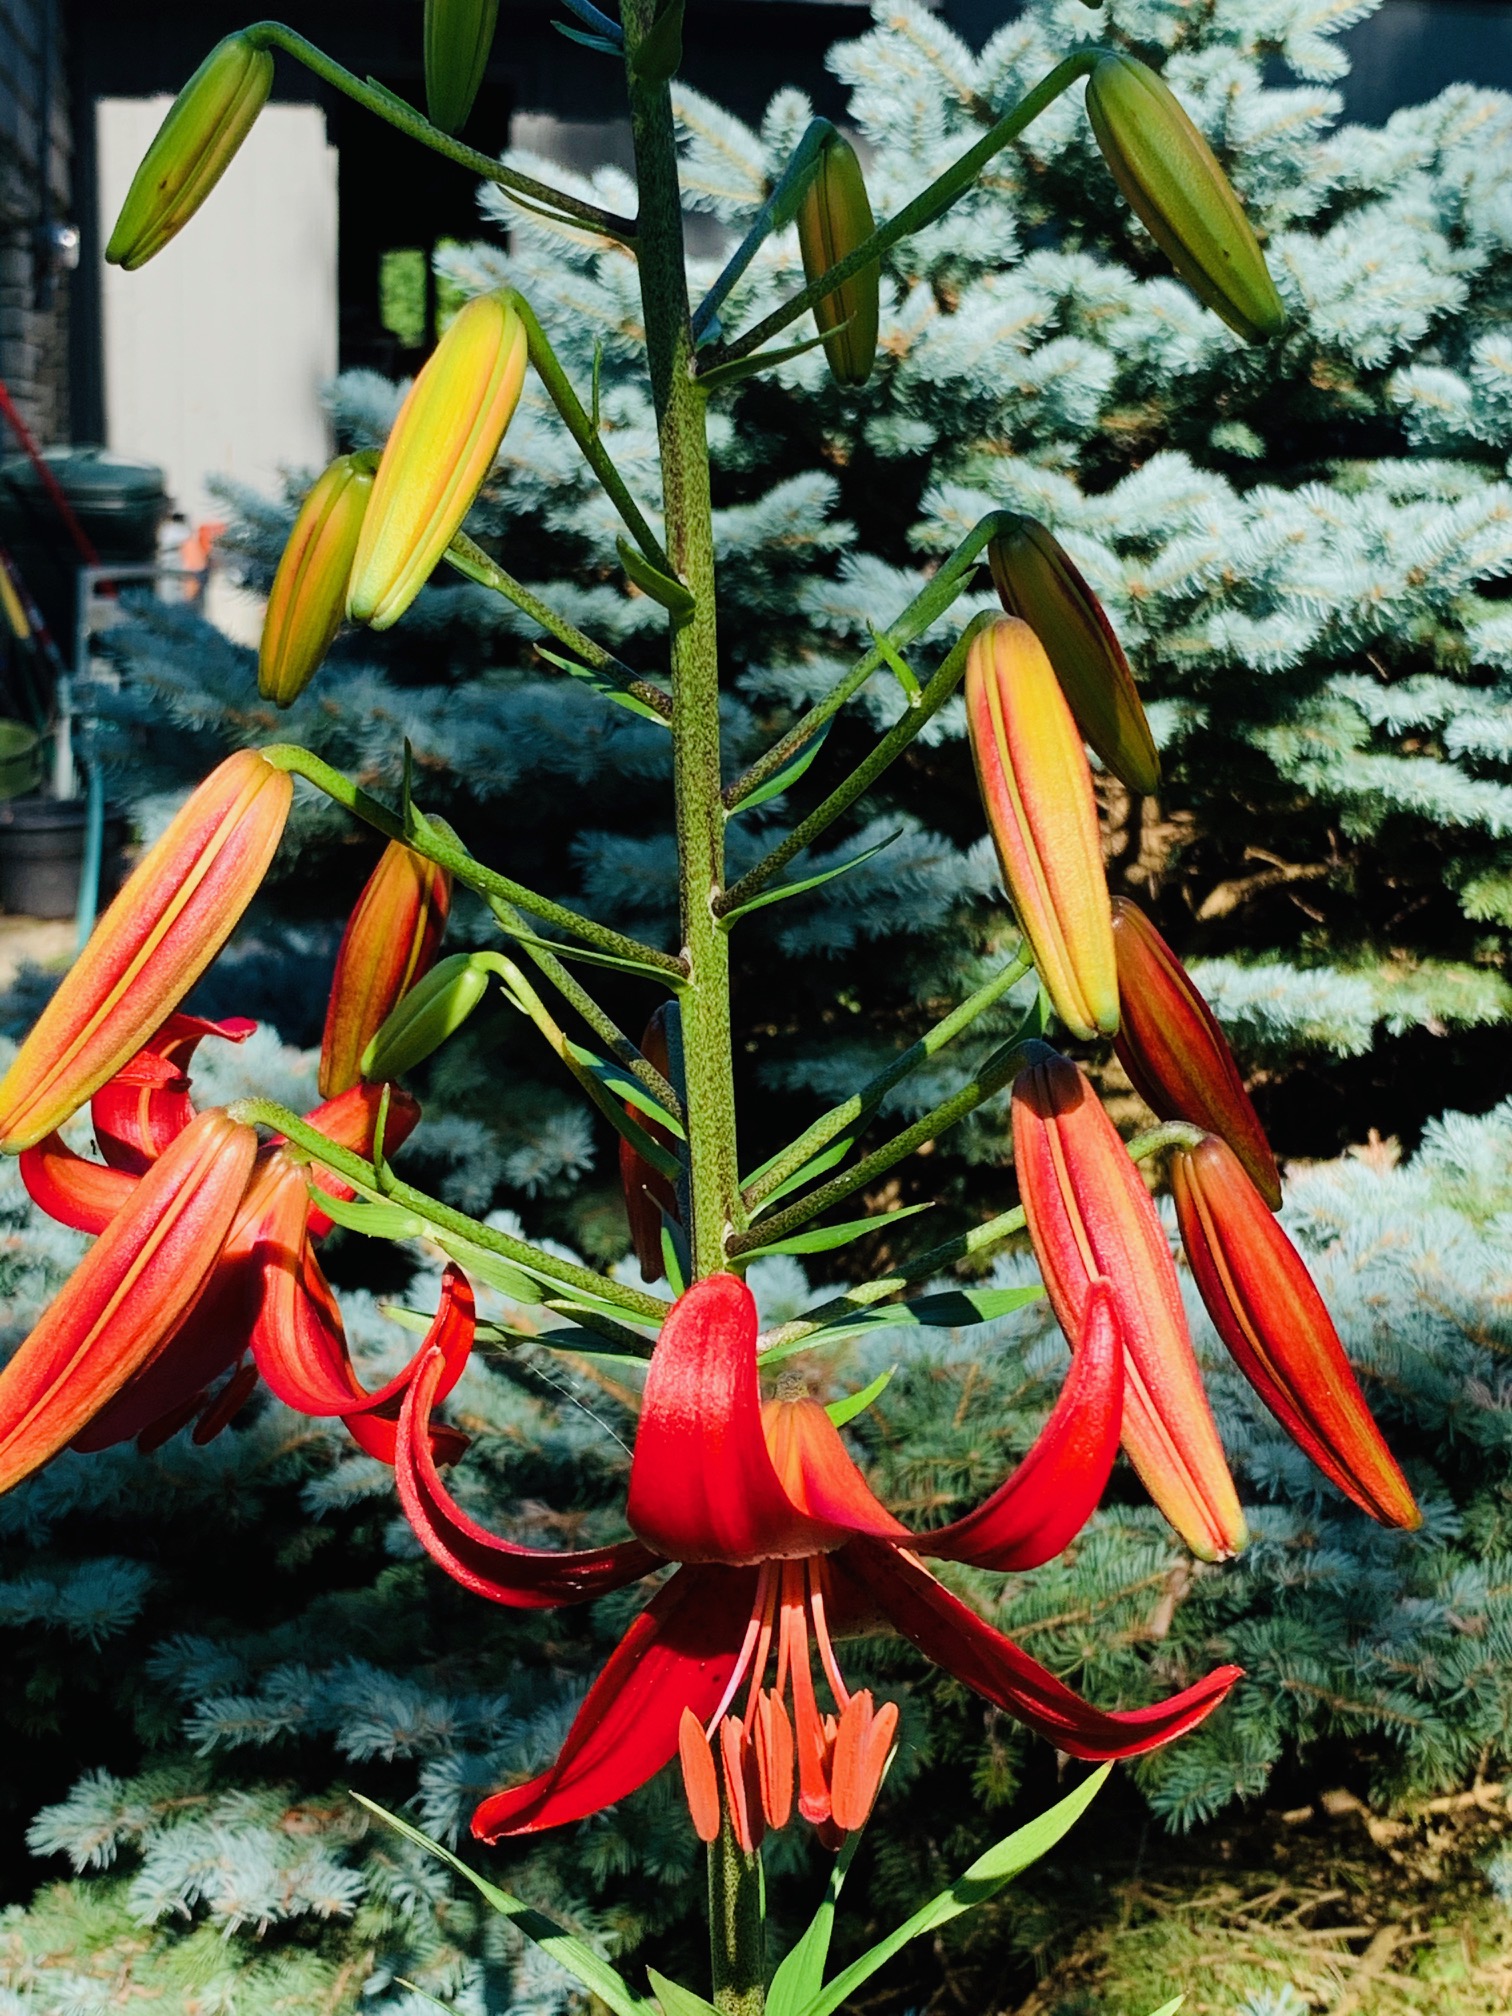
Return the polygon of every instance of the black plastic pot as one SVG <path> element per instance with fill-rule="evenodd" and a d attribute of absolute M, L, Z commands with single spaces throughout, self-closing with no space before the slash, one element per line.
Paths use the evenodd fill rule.
<path fill-rule="evenodd" d="M 86 801 L 25 797 L 0 804 L 0 908 L 8 913 L 42 919 L 62 919 L 76 914 L 85 839 Z M 113 890 L 119 878 L 120 852 L 126 827 L 120 815 L 106 811 L 101 880 L 102 898 Z"/>

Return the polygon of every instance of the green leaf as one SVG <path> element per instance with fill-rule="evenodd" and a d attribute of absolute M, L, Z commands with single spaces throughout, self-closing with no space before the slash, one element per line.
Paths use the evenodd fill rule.
<path fill-rule="evenodd" d="M 542 949 L 565 961 L 576 961 L 656 981 L 663 988 L 676 992 L 682 984 L 681 977 L 668 969 L 616 954 L 607 953 L 565 940 L 547 939 L 511 926 L 500 919 L 501 924 L 514 942 Z"/>
<path fill-rule="evenodd" d="M 862 1829 L 849 1833 L 830 1873 L 825 1895 L 808 1927 L 775 1970 L 768 1993 L 765 2016 L 796 2016 L 822 1989 L 836 1909 L 843 1885 L 863 1836 Z"/>
<path fill-rule="evenodd" d="M 1153 2013 L 1153 2016 L 1177 2016 L 1177 2013 L 1185 2003 L 1186 1997 L 1184 1992 L 1169 2000 Z"/>
<path fill-rule="evenodd" d="M 882 1304 L 850 1314 L 839 1314 L 802 1338 L 778 1345 L 762 1355 L 762 1365 L 775 1363 L 811 1348 L 819 1348 L 872 1331 L 915 1324 L 953 1329 L 996 1320 L 1044 1297 L 1044 1289 L 1039 1283 L 1010 1289 L 969 1289 L 945 1292 L 911 1302 Z"/>
<path fill-rule="evenodd" d="M 538 656 L 552 665 L 578 679 L 605 698 L 670 731 L 668 718 L 604 669 L 596 669 L 552 651 L 537 641 L 534 647 Z M 574 33 L 558 23 L 553 23 L 564 33 Z"/>
<path fill-rule="evenodd" d="M 428 1227 L 427 1232 L 437 1246 L 469 1273 L 508 1298 L 525 1306 L 538 1306 L 544 1299 L 544 1291 L 535 1279 L 500 1256 L 492 1254 L 450 1234 Z"/>
<path fill-rule="evenodd" d="M 684 1293 L 692 1277 L 692 1260 L 684 1227 L 663 1208 L 659 1206 L 661 1218 L 660 1241 L 665 1275 L 675 1297 Z"/>
<path fill-rule="evenodd" d="M 922 1202 L 885 1214 L 831 1226 L 815 1228 L 743 1252 L 739 1256 L 744 1263 L 774 1254 L 805 1254 L 832 1251 L 921 1212 L 934 1208 L 933 1202 Z"/>
<path fill-rule="evenodd" d="M 862 865 L 892 844 L 902 835 L 900 829 L 882 841 L 873 845 L 847 861 L 797 881 L 783 884 L 764 891 L 720 918 L 720 928 L 727 931 L 740 919 L 764 907 L 817 888 Z"/>
<path fill-rule="evenodd" d="M 764 350 L 726 364 L 715 365 L 699 373 L 695 383 L 706 393 L 727 388 L 776 365 L 786 362 L 818 347 L 828 339 L 825 333 L 773 350 Z M 827 334 L 833 336 L 848 326 L 848 321 L 834 326 Z"/>
<path fill-rule="evenodd" d="M 534 1346 L 610 1364 L 645 1371 L 653 1345 L 648 1339 L 643 1353 L 607 1350 L 603 1336 L 594 1331 L 571 1325 L 535 1332 L 487 1320 L 475 1324 L 475 1343 L 505 1347 Z M 400 1327 L 415 1334 L 426 1334 L 434 1321 L 432 1314 L 390 1303 L 379 1303 L 380 1314 Z"/>
<path fill-rule="evenodd" d="M 366 1236 L 397 1240 L 428 1237 L 432 1228 L 416 1215 L 390 1203 L 339 1199 L 326 1192 L 318 1185 L 310 1184 L 312 1202 L 337 1225 Z"/>
<path fill-rule="evenodd" d="M 781 1199 L 829 1170 L 842 1160 L 854 1145 L 857 1135 L 855 1131 L 850 1131 L 819 1151 L 796 1169 L 763 1199 L 759 1211 L 764 1214 Z M 753 1182 L 778 1159 L 775 1155 L 746 1181 Z"/>
<path fill-rule="evenodd" d="M 573 1056 L 606 1090 L 656 1121 L 677 1139 L 687 1139 L 683 1126 L 622 1064 L 612 1062 L 570 1039 L 566 1045 Z"/>
<path fill-rule="evenodd" d="M 453 2005 L 445 2003 L 406 1977 L 395 1976 L 395 1982 L 412 1994 L 436 2008 L 447 2012 L 447 2016 L 455 2016 Z"/>
<path fill-rule="evenodd" d="M 889 1367 L 860 1390 L 839 1400 L 826 1404 L 826 1411 L 836 1427 L 841 1427 L 871 1406 L 884 1390 L 894 1375 L 895 1367 Z"/>
<path fill-rule="evenodd" d="M 682 61 L 682 36 L 685 0 L 665 0 L 650 29 L 637 48 L 630 65 L 638 79 L 651 84 L 665 83 L 676 75 Z"/>
<path fill-rule="evenodd" d="M 668 611 L 674 628 L 684 628 L 692 620 L 696 605 L 691 591 L 679 580 L 663 571 L 619 534 L 615 542 L 622 567 L 633 584 Z"/>
<path fill-rule="evenodd" d="M 592 50 L 619 58 L 623 54 L 617 45 L 606 38 L 558 21 L 552 21 L 551 26 L 560 34 L 570 40 Z"/>
<path fill-rule="evenodd" d="M 824 746 L 833 725 L 832 719 L 779 771 L 731 808 L 730 816 L 746 811 L 782 793 L 800 780 L 810 767 Z"/>
<path fill-rule="evenodd" d="M 665 2016 L 720 2016 L 715 2006 L 687 1988 L 666 1978 L 648 1965 L 646 1972 L 651 1988 L 660 2002 Z"/>
<path fill-rule="evenodd" d="M 911 703 L 917 702 L 922 692 L 919 680 L 901 653 L 886 634 L 868 625 L 875 649 L 880 652 Z"/>
<path fill-rule="evenodd" d="M 1104 1764 L 1064 1799 L 980 1856 L 949 1888 L 941 1892 L 860 1957 L 803 2006 L 799 2016 L 831 2016 L 892 1957 L 914 1939 L 931 1932 L 988 1899 L 1057 1844 L 1081 1816 L 1106 1779 L 1112 1766 Z"/>
<path fill-rule="evenodd" d="M 656 2016 L 654 2005 L 634 1991 L 621 1975 L 584 1943 L 552 1919 L 494 1885 L 450 1851 L 407 1822 L 358 1792 L 350 1795 L 385 1824 L 453 1869 L 473 1886 L 493 1910 L 510 1921 L 526 1937 L 538 1945 L 619 2016 Z"/>

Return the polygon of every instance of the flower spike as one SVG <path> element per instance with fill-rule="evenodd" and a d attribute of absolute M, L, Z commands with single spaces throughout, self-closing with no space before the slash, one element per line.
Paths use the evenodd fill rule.
<path fill-rule="evenodd" d="M 273 579 L 259 645 L 258 684 L 260 695 L 287 709 L 304 689 L 326 656 L 345 615 L 348 586 L 364 516 L 373 488 L 377 457 L 364 453 L 341 456 L 326 469 L 304 498 Z"/>
<path fill-rule="evenodd" d="M 1234 1152 L 1222 1141 L 1210 1135 L 1194 1149 L 1179 1149 L 1172 1161 L 1172 1184 L 1184 1246 L 1205 1305 L 1237 1364 L 1284 1428 L 1338 1489 L 1374 1518 L 1390 1526 L 1415 1530 L 1423 1521 L 1409 1487 L 1377 1427 L 1322 1298 L 1298 1252 L 1256 1192 Z"/>
<path fill-rule="evenodd" d="M 434 963 L 449 912 L 451 884 L 449 873 L 397 841 L 390 841 L 354 907 L 338 951 L 323 1035 L 318 1088 L 326 1100 L 355 1087 L 364 1076 L 361 1067 L 366 1050 L 389 1015 Z"/>
<path fill-rule="evenodd" d="M 980 791 L 1010 898 L 1056 1012 L 1072 1033 L 1083 1040 L 1117 1031 L 1118 993 L 1109 905 L 1091 777 L 1078 729 L 1043 646 L 1025 621 L 1005 616 L 982 624 L 970 645 L 965 676 L 967 722 Z"/>
<path fill-rule="evenodd" d="M 21 1047 L 0 1085 L 0 1152 L 16 1153 L 52 1132 L 141 1049 L 215 957 L 258 889 L 280 839 L 292 797 L 293 779 L 252 750 L 229 757 L 200 785 L 129 877 Z"/>
<path fill-rule="evenodd" d="M 1197 1556 L 1213 1561 L 1237 1553 L 1246 1541 L 1245 1526 L 1194 1355 L 1169 1244 L 1145 1184 L 1084 1074 L 1065 1058 L 1038 1044 L 1032 1061 L 1015 1082 L 1012 1101 L 1015 1162 L 1028 1228 L 1052 1308 L 1070 1340 L 1082 1335 L 1093 1277 L 1106 1276 L 1121 1320 L 1127 1355 L 1122 1443 L 1155 1503 Z"/>

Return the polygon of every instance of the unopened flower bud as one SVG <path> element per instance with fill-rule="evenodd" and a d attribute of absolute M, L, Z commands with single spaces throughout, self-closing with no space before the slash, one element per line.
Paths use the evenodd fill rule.
<path fill-rule="evenodd" d="M 1006 612 L 1027 622 L 1044 647 L 1082 735 L 1111 772 L 1136 793 L 1151 794 L 1159 787 L 1159 757 L 1127 659 L 1098 599 L 1054 535 L 1034 518 L 1021 517 L 989 543 L 987 556 L 995 588 Z"/>
<path fill-rule="evenodd" d="M 427 110 L 432 124 L 448 134 L 457 132 L 467 120 L 484 77 L 495 34 L 499 0 L 426 0 L 424 20 L 424 60 Z"/>
<path fill-rule="evenodd" d="M 668 1178 L 646 1161 L 631 1142 L 622 1136 L 619 1143 L 619 1169 L 632 1248 L 644 1279 L 650 1283 L 664 1278 L 665 1264 L 662 1242 L 663 1216 L 677 1217 L 676 1189 Z M 670 1075 L 667 1021 L 671 1010 L 665 1003 L 652 1016 L 641 1039 L 641 1054 L 664 1078 Z M 657 1141 L 672 1147 L 674 1139 L 668 1130 L 627 1102 L 626 1111 Z"/>
<path fill-rule="evenodd" d="M 446 871 L 397 840 L 388 844 L 351 913 L 337 956 L 322 1041 L 318 1089 L 327 1100 L 351 1088 L 365 1075 L 360 1063 L 381 1026 L 409 992 L 433 967 L 449 911 L 451 882 Z"/>
<path fill-rule="evenodd" d="M 413 601 L 461 525 L 493 463 L 520 396 L 527 359 L 526 329 L 503 291 L 475 297 L 459 312 L 407 394 L 385 447 L 362 527 L 348 594 L 348 615 L 379 630 L 392 626 Z"/>
<path fill-rule="evenodd" d="M 344 618 L 350 576 L 363 520 L 373 487 L 377 458 L 366 453 L 338 457 L 319 478 L 304 499 L 277 568 L 268 601 L 259 649 L 258 681 L 260 696 L 286 708 L 298 697 L 321 664 Z"/>
<path fill-rule="evenodd" d="M 1240 336 L 1256 344 L 1283 331 L 1288 318 L 1244 209 L 1207 142 L 1163 80 L 1135 57 L 1111 52 L 1099 59 L 1087 83 L 1086 106 L 1097 143 L 1126 200 L 1193 292 Z"/>
<path fill-rule="evenodd" d="M 813 283 L 871 236 L 876 224 L 855 150 L 838 131 L 832 131 L 821 146 L 819 164 L 797 214 L 797 228 L 806 281 Z M 832 378 L 841 386 L 853 387 L 865 384 L 873 368 L 879 324 L 879 266 L 874 263 L 862 268 L 816 304 L 814 311 Z"/>
<path fill-rule="evenodd" d="M 1185 1120 L 1225 1139 L 1272 1210 L 1279 1210 L 1283 1196 L 1275 1159 L 1221 1027 L 1175 953 L 1136 904 L 1120 896 L 1111 904 L 1122 1014 L 1115 1049 L 1135 1090 L 1162 1120 Z"/>
<path fill-rule="evenodd" d="M 373 1083 L 402 1077 L 435 1051 L 461 1027 L 482 999 L 489 982 L 488 970 L 474 963 L 472 955 L 458 954 L 443 960 L 399 1001 L 362 1053 L 362 1076 Z"/>
<path fill-rule="evenodd" d="M 983 623 L 970 646 L 964 684 L 967 720 L 979 787 L 1011 901 L 1055 1010 L 1072 1034 L 1084 1039 L 1117 1031 L 1118 992 L 1108 897 L 1091 776 L 1079 732 L 1042 644 L 1025 622 L 1007 616 Z"/>
<path fill-rule="evenodd" d="M 245 32 L 237 32 L 219 42 L 177 96 L 137 170 L 105 250 L 106 261 L 134 271 L 161 250 L 194 215 L 226 169 L 267 101 L 273 77 L 273 57 Z"/>

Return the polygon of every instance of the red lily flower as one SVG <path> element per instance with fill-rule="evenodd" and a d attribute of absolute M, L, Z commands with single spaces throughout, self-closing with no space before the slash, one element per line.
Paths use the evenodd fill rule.
<path fill-rule="evenodd" d="M 259 1148 L 230 1224 L 221 1228 L 203 1290 L 165 1348 L 147 1365 L 112 1385 L 97 1382 L 89 1411 L 72 1435 L 72 1447 L 90 1452 L 133 1439 L 145 1450 L 155 1447 L 196 1416 L 195 1440 L 204 1442 L 224 1427 L 250 1396 L 259 1374 L 281 1400 L 307 1414 L 340 1416 L 365 1450 L 391 1462 L 397 1425 L 399 1381 L 369 1395 L 351 1366 L 340 1311 L 313 1250 L 332 1222 L 311 1203 L 310 1180 L 330 1195 L 349 1199 L 351 1188 L 327 1168 L 305 1166 L 277 1139 Z M 130 1206 L 138 1188 L 195 1118 L 187 1072 L 195 1047 L 208 1034 L 240 1042 L 257 1026 L 240 1018 L 220 1024 L 176 1013 L 92 1100 L 92 1116 L 103 1164 L 77 1155 L 54 1133 L 20 1156 L 22 1178 L 31 1196 L 48 1214 L 78 1230 L 103 1235 Z M 306 1118 L 328 1138 L 359 1153 L 370 1154 L 384 1087 L 364 1084 L 316 1107 Z M 390 1088 L 387 1148 L 400 1146 L 419 1119 L 419 1106 L 398 1088 Z M 466 1439 L 444 1429 L 437 1453 L 452 1458 L 466 1448 Z"/>
<path fill-rule="evenodd" d="M 541 1608 L 588 1600 L 673 1562 L 682 1564 L 634 1621 L 584 1702 L 555 1764 L 537 1778 L 489 1797 L 474 1814 L 473 1834 L 488 1841 L 580 1819 L 631 1793 L 679 1754 L 696 1828 L 711 1839 L 720 1805 L 711 1742 L 717 1739 L 737 1828 L 747 1847 L 790 1815 L 796 1770 L 798 1810 L 830 1839 L 864 1821 L 879 1784 L 897 1711 L 847 1687 L 834 1647 L 841 1634 L 888 1622 L 933 1660 L 1075 1757 L 1130 1756 L 1164 1743 L 1202 1720 L 1240 1676 L 1228 1666 L 1164 1702 L 1114 1714 L 1094 1709 L 946 1590 L 921 1563 L 926 1554 L 1000 1571 L 1031 1567 L 1059 1552 L 1095 1509 L 1115 1455 L 1124 1400 L 1123 1339 L 1111 1294 L 1094 1282 L 1067 1381 L 1040 1437 L 1019 1469 L 973 1513 L 933 1533 L 912 1534 L 873 1497 L 824 1408 L 811 1398 L 760 1400 L 755 1302 L 739 1279 L 721 1273 L 696 1284 L 672 1307 L 650 1363 L 632 1464 L 627 1515 L 635 1538 L 570 1553 L 522 1547 L 480 1528 L 446 1493 L 429 1446 L 430 1413 L 447 1364 L 436 1350 L 422 1357 L 402 1408 L 395 1474 L 405 1512 L 427 1551 L 462 1585 L 507 1606 Z M 809 1646 L 816 1646 L 835 1712 L 821 1710 Z"/>

